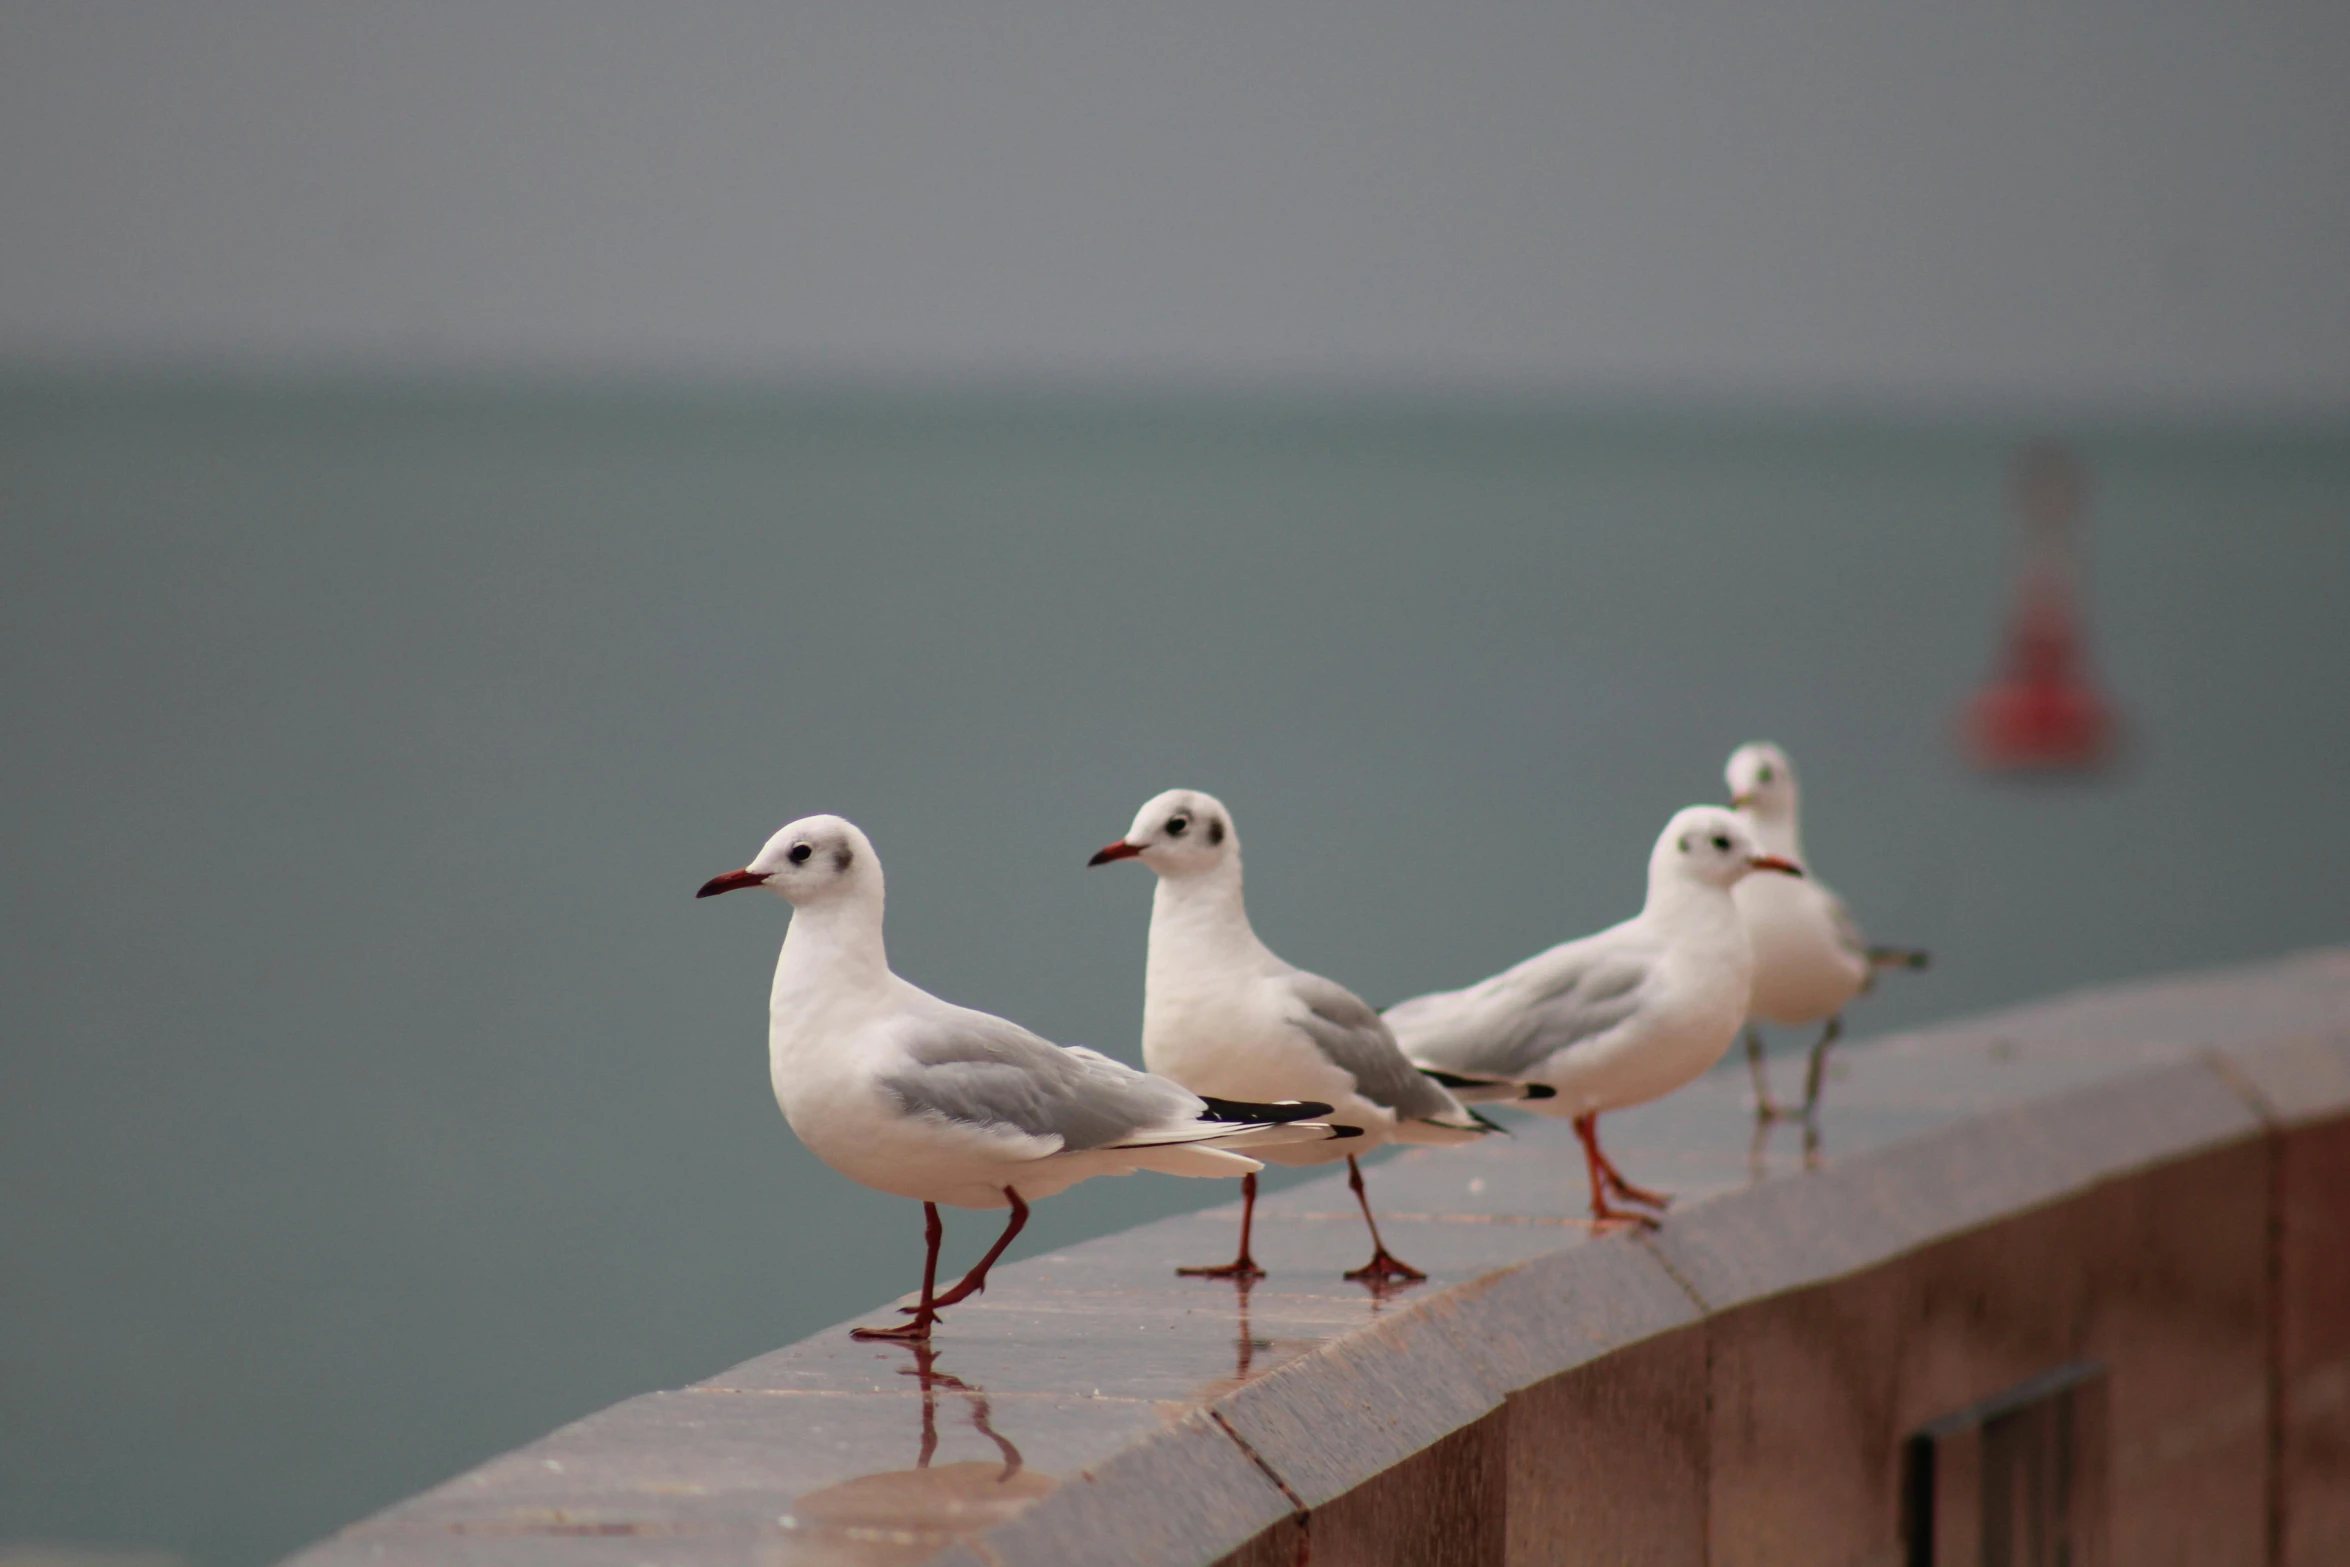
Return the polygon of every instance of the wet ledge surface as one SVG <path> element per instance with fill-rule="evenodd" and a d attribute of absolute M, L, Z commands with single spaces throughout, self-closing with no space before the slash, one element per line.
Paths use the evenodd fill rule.
<path fill-rule="evenodd" d="M 1813 1159 L 1794 1124 L 1755 1135 L 1741 1058 L 1671 1100 L 1607 1120 L 1608 1148 L 1634 1180 L 1679 1194 L 1655 1235 L 1589 1233 L 1580 1156 L 1564 1123 L 1517 1116 L 1512 1138 L 1469 1149 L 1411 1150 L 1377 1165 L 1371 1185 L 1391 1250 L 1429 1272 L 1426 1283 L 1376 1291 L 1340 1278 L 1369 1248 L 1341 1178 L 1296 1187 L 1260 1205 L 1256 1252 L 1272 1274 L 1253 1286 L 1172 1276 L 1172 1267 L 1230 1255 L 1237 1205 L 1147 1226 L 998 1270 L 986 1295 L 949 1311 L 930 1351 L 852 1341 L 840 1326 L 687 1387 L 619 1403 L 345 1530 L 294 1559 L 307 1567 L 399 1562 L 623 1563 L 712 1561 L 811 1564 L 1214 1562 L 1468 1433 L 1512 1398 L 1575 1369 L 1741 1307 L 1841 1278 L 2151 1168 L 2350 1115 L 2350 950 L 2082 995 L 1933 1029 L 1838 1047 Z"/>

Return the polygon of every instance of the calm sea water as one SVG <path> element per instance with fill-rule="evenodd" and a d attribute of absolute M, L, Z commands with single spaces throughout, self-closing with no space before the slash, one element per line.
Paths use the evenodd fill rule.
<path fill-rule="evenodd" d="M 1934 947 L 1936 970 L 1888 984 L 1853 1020 L 1863 1034 L 2079 984 L 2350 939 L 2350 431 L 2074 430 L 2096 485 L 2089 598 L 2097 661 L 2132 725 L 2128 763 L 2098 780 L 2018 785 L 1965 772 L 1949 739 L 1954 708 L 1989 665 L 2013 550 L 2003 471 L 2025 429 L 1605 414 L 1535 405 L 700 396 L 66 384 L 0 386 L 0 704 L 6 939 L 0 946 L 0 1537 L 171 1549 L 210 1567 L 255 1564 L 573 1416 L 793 1339 L 907 1287 L 919 1260 L 916 1211 L 835 1178 L 795 1145 L 767 1097 L 762 1002 L 784 906 L 690 896 L 792 815 L 836 809 L 870 829 L 890 870 L 892 956 L 920 984 L 1134 1058 L 1148 878 L 1082 867 L 1150 792 L 1183 783 L 1223 794 L 1247 841 L 1252 913 L 1276 949 L 1381 1001 L 1466 980 L 1635 908 L 1648 841 L 1674 806 L 1714 797 L 1734 743 L 1776 737 L 1804 768 L 1813 859 L 1879 937 Z M 1096 1183 L 1043 1206 L 1017 1255 L 1228 1196 L 1220 1186 L 1143 1177 Z M 956 1259 L 976 1253 L 988 1223 L 951 1223 Z"/>

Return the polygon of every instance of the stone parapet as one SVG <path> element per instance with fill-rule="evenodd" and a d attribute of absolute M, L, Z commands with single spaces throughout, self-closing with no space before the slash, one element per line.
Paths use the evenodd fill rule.
<path fill-rule="evenodd" d="M 1937 1563 L 1998 1559 L 1986 1532 L 2057 1530 L 2079 1563 L 2310 1563 L 2350 1561 L 2350 952 L 2321 952 L 2259 967 L 2111 989 L 1840 1049 L 1813 1159 L 1795 1125 L 1755 1138 L 1741 1072 L 1723 1071 L 1663 1103 L 1608 1119 L 1609 1147 L 1634 1179 L 1681 1194 L 1660 1232 L 1590 1234 L 1579 1157 L 1563 1124 L 1519 1116 L 1507 1142 L 1395 1156 L 1372 1183 L 1391 1248 L 1430 1272 L 1426 1284 L 1375 1292 L 1338 1277 L 1366 1251 L 1360 1220 L 1337 1179 L 1294 1187 L 1259 1205 L 1257 1253 L 1274 1271 L 1254 1287 L 1172 1276 L 1172 1266 L 1229 1254 L 1235 1209 L 1169 1220 L 998 1269 L 985 1295 L 951 1310 L 929 1355 L 828 1331 L 688 1387 L 624 1401 L 349 1528 L 293 1559 L 302 1566 L 624 1567 L 650 1562 L 1078 1564 Z"/>

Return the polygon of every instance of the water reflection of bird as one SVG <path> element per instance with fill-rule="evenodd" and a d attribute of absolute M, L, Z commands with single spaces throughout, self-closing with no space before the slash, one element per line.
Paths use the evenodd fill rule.
<path fill-rule="evenodd" d="M 1228 1376 L 1216 1376 L 1199 1385 L 1192 1397 L 1201 1404 L 1214 1403 L 1252 1380 L 1312 1350 L 1323 1341 L 1322 1335 L 1278 1339 L 1254 1333 L 1251 1320 L 1251 1295 L 1259 1280 L 1249 1275 L 1234 1275 L 1235 1313 L 1233 1337 L 1233 1369 Z M 1389 1291 L 1373 1290 L 1370 1310 L 1375 1316 Z"/>
<path fill-rule="evenodd" d="M 937 1352 L 926 1341 L 907 1344 L 916 1361 L 898 1374 L 917 1378 L 921 1392 L 921 1435 L 914 1468 L 859 1476 L 797 1497 L 789 1521 L 794 1544 L 789 1560 L 793 1567 L 913 1567 L 955 1543 L 972 1541 L 1053 1491 L 1059 1482 L 1026 1469 L 1018 1448 L 994 1428 L 984 1391 L 936 1368 Z M 941 1389 L 963 1396 L 972 1427 L 996 1446 L 1001 1461 L 969 1460 L 932 1466 L 939 1444 L 936 1407 Z"/>
<path fill-rule="evenodd" d="M 921 1387 L 923 1420 L 922 1443 L 917 1460 L 917 1468 L 927 1468 L 937 1448 L 936 1391 L 942 1386 L 968 1395 L 973 1427 L 998 1446 L 1005 1462 L 999 1480 L 1008 1480 L 1022 1468 L 1022 1458 L 1014 1445 L 991 1428 L 989 1407 L 982 1389 L 973 1388 L 956 1376 L 936 1370 L 937 1351 L 925 1341 L 910 1345 L 916 1357 L 914 1366 L 900 1368 L 898 1375 L 916 1376 Z"/>
<path fill-rule="evenodd" d="M 762 886 L 795 906 L 771 990 L 769 1042 L 772 1089 L 796 1135 L 829 1166 L 870 1187 L 924 1202 L 927 1250 L 921 1295 L 902 1326 L 852 1330 L 860 1338 L 926 1339 L 939 1310 L 984 1289 L 988 1271 L 1026 1222 L 1029 1202 L 1091 1177 L 1146 1169 L 1186 1176 L 1240 1175 L 1262 1167 L 1236 1150 L 1297 1139 L 1329 1140 L 1349 1133 L 1311 1120 L 1328 1105 L 1215 1102 L 1084 1048 L 1058 1046 L 1005 1019 L 949 1004 L 896 976 L 889 968 L 883 937 L 884 882 L 877 856 L 865 834 L 841 817 L 825 815 L 796 820 L 776 833 L 747 866 L 710 879 L 697 897 Z M 942 1202 L 974 1209 L 1010 1208 L 1004 1231 L 961 1282 L 943 1295 L 935 1294 Z"/>
<path fill-rule="evenodd" d="M 1733 805 L 1767 853 L 1806 866 L 1805 878 L 1754 877 L 1740 883 L 1732 892 L 1752 945 L 1753 975 L 1745 1039 L 1758 1119 L 1767 1121 L 1791 1115 L 1775 1103 L 1769 1091 L 1759 1024 L 1766 1022 L 1792 1026 L 1824 1023 L 1823 1033 L 1810 1050 L 1802 1114 L 1808 1124 L 1818 1104 L 1827 1052 L 1841 1034 L 1843 1007 L 1873 986 L 1876 973 L 1885 968 L 1925 968 L 1929 955 L 1919 950 L 1869 946 L 1842 900 L 1817 879 L 1802 849 L 1798 783 L 1791 761 L 1777 745 L 1757 741 L 1737 748 L 1725 768 Z M 1810 1137 L 1816 1152 L 1816 1127 Z"/>

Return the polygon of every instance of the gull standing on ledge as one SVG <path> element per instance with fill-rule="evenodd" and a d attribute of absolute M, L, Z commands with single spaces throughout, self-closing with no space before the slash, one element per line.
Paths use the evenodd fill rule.
<path fill-rule="evenodd" d="M 1232 1150 L 1300 1139 L 1323 1142 L 1351 1134 L 1310 1120 L 1330 1108 L 1319 1103 L 1241 1104 L 1207 1099 L 1082 1047 L 1060 1047 L 1002 1018 L 949 1004 L 896 976 L 888 967 L 883 938 L 884 883 L 877 856 L 863 832 L 841 817 L 818 814 L 786 825 L 746 867 L 710 879 L 696 897 L 764 886 L 795 906 L 771 991 L 769 1041 L 772 1090 L 794 1133 L 831 1168 L 869 1187 L 925 1203 L 927 1252 L 920 1298 L 905 1325 L 853 1330 L 856 1337 L 926 1340 L 939 1311 L 984 1289 L 988 1271 L 1026 1222 L 1029 1203 L 1090 1177 L 1144 1169 L 1200 1177 L 1254 1174 L 1262 1165 Z M 934 1293 L 942 1231 L 939 1204 L 1012 1211 L 1007 1227 L 970 1273 L 943 1296 Z"/>
<path fill-rule="evenodd" d="M 1497 1130 L 1412 1066 L 1375 1010 L 1340 985 L 1289 965 L 1265 947 L 1252 930 L 1243 902 L 1240 844 L 1228 810 L 1211 795 L 1172 789 L 1144 805 L 1125 837 L 1094 854 L 1090 866 L 1137 858 L 1158 875 L 1149 935 L 1142 1045 L 1146 1066 L 1198 1093 L 1232 1096 L 1298 1096 L 1328 1103 L 1330 1121 L 1362 1129 L 1363 1139 L 1344 1148 L 1298 1142 L 1261 1150 L 1265 1160 L 1292 1165 L 1320 1164 L 1342 1157 L 1376 1250 L 1368 1263 L 1345 1277 L 1373 1283 L 1420 1280 L 1426 1275 L 1390 1254 L 1379 1237 L 1356 1154 L 1387 1142 L 1459 1144 Z M 1249 1251 L 1257 1182 L 1246 1179 L 1239 1253 L 1230 1265 L 1179 1269 L 1184 1274 L 1252 1279 L 1263 1275 Z"/>
<path fill-rule="evenodd" d="M 1930 955 L 1920 950 L 1868 946 L 1842 900 L 1814 877 L 1798 881 L 1758 876 L 1740 884 L 1733 894 L 1754 948 L 1754 979 L 1744 1040 L 1760 1119 L 1766 1122 L 1789 1115 L 1770 1096 L 1759 1023 L 1826 1026 L 1809 1054 L 1802 1115 L 1809 1117 L 1818 1105 L 1826 1053 L 1841 1034 L 1844 1005 L 1871 988 L 1879 968 L 1925 969 Z M 1741 745 L 1729 758 L 1726 775 L 1734 806 L 1765 852 L 1808 866 L 1801 849 L 1798 787 L 1792 763 L 1780 748 L 1765 741 Z"/>
<path fill-rule="evenodd" d="M 1691 807 L 1674 815 L 1651 853 L 1645 906 L 1635 918 L 1553 948 L 1466 989 L 1425 995 L 1389 1008 L 1386 1018 L 1411 1059 L 1427 1067 L 1488 1078 L 1540 1083 L 1556 1090 L 1540 1113 L 1569 1117 L 1584 1148 L 1594 1224 L 1623 1220 L 1654 1226 L 1653 1216 L 1613 1208 L 1608 1197 L 1662 1209 L 1670 1198 L 1630 1184 L 1599 1147 L 1597 1116 L 1659 1098 L 1702 1076 L 1725 1056 L 1746 1014 L 1752 971 L 1750 947 L 1731 889 L 1756 870 L 1803 875 L 1791 860 L 1766 854 L 1737 815 L 1720 807 Z"/>

